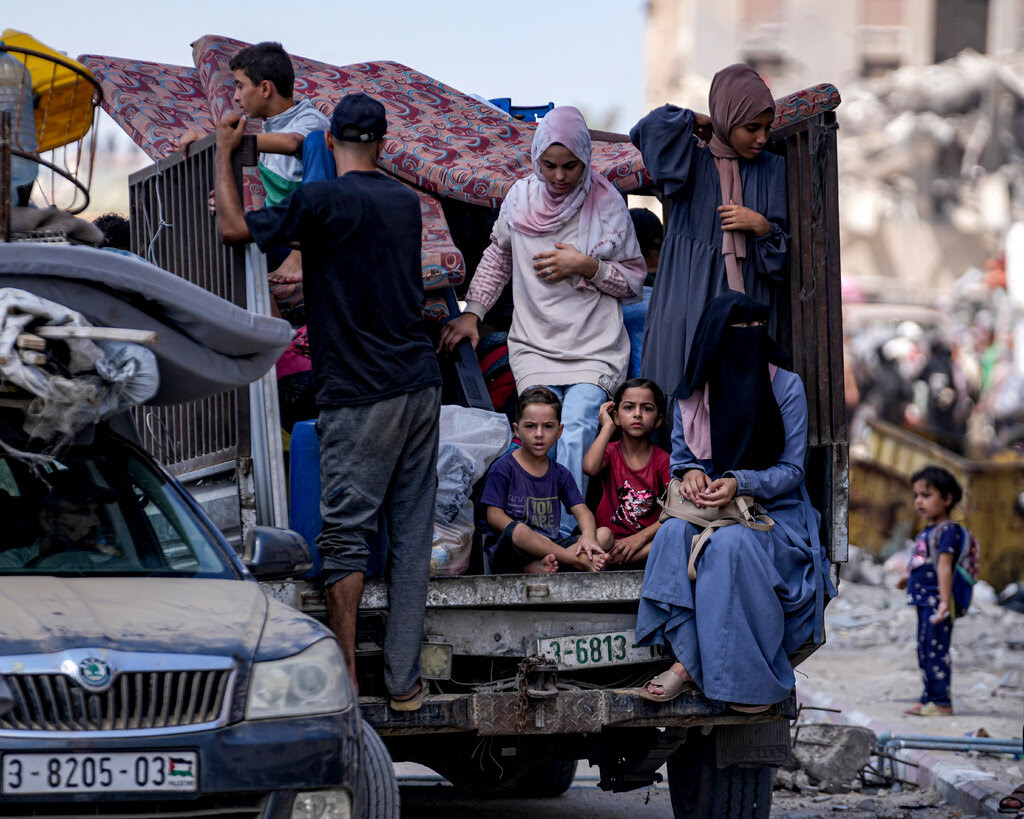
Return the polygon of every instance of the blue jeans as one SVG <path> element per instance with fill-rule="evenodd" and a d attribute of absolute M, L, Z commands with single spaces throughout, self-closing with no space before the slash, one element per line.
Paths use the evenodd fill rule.
<path fill-rule="evenodd" d="M 601 404 L 610 399 L 607 393 L 601 386 L 588 383 L 570 385 L 548 386 L 563 403 L 562 414 L 563 432 L 555 447 L 555 460 L 570 471 L 584 499 L 587 491 L 587 477 L 583 474 L 582 465 L 583 456 L 595 439 L 599 428 L 599 411 Z M 575 517 L 567 514 L 562 517 L 561 534 L 564 538 L 571 534 L 576 524 Z"/>

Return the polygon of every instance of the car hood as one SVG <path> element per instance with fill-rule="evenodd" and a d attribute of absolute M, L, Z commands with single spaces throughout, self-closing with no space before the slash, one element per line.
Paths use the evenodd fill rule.
<path fill-rule="evenodd" d="M 268 601 L 257 583 L 233 580 L 162 578 L 78 578 L 9 576 L 0 578 L 0 655 L 48 653 L 72 648 L 95 647 L 128 651 L 186 653 L 231 656 L 247 664 L 252 659 L 267 615 Z"/>

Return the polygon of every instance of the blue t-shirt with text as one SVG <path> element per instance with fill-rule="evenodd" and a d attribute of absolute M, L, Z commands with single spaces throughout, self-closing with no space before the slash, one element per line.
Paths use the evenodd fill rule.
<path fill-rule="evenodd" d="M 563 466 L 551 460 L 545 475 L 538 477 L 530 474 L 516 460 L 513 453 L 508 453 L 497 460 L 489 470 L 480 499 L 482 504 L 500 508 L 515 521 L 521 521 L 534 530 L 553 540 L 558 540 L 562 505 L 569 508 L 585 502 L 570 472 Z"/>

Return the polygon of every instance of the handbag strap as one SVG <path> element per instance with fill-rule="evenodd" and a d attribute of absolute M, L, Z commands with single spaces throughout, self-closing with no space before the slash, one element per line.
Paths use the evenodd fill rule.
<path fill-rule="evenodd" d="M 715 530 L 734 524 L 739 524 L 756 531 L 770 531 L 776 522 L 766 514 L 754 515 L 750 509 L 744 509 L 744 517 L 729 516 L 721 518 L 708 524 L 701 532 L 692 538 L 687 573 L 690 580 L 696 580 L 697 563 L 702 555 Z"/>

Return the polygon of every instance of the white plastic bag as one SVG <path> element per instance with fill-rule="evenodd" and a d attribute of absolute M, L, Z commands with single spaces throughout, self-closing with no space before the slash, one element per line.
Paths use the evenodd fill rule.
<path fill-rule="evenodd" d="M 442 405 L 440 413 L 439 429 L 440 445 L 450 445 L 457 448 L 472 464 L 472 473 L 439 474 L 439 482 L 445 483 L 445 499 L 460 503 L 458 513 L 448 522 L 447 502 L 442 501 L 435 520 L 430 572 L 431 576 L 449 576 L 463 573 L 469 565 L 474 531 L 473 504 L 469 497 L 473 485 L 481 479 L 492 462 L 506 451 L 511 441 L 511 429 L 504 414 L 452 405 Z"/>
<path fill-rule="evenodd" d="M 452 576 L 462 574 L 468 566 L 470 560 L 474 530 L 473 517 L 473 502 L 467 498 L 453 521 L 447 524 L 435 521 L 430 566 L 430 576 Z"/>

